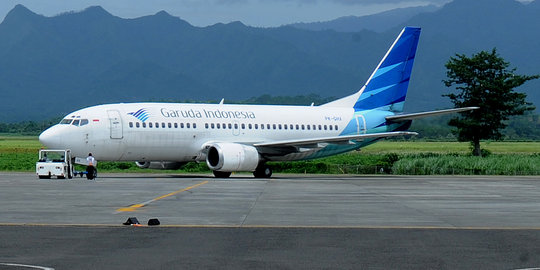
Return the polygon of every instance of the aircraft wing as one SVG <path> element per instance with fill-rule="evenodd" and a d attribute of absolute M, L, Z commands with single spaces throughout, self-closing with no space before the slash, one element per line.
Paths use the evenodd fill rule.
<path fill-rule="evenodd" d="M 287 140 L 256 143 L 252 145 L 255 147 L 318 147 L 317 145 L 322 143 L 345 144 L 355 144 L 351 141 L 362 141 L 366 139 L 391 137 L 409 135 L 417 135 L 418 133 L 414 132 L 398 131 L 396 132 L 387 132 L 367 134 L 362 134 L 342 136 L 326 137 L 306 139 L 301 139 Z"/>
<path fill-rule="evenodd" d="M 412 120 L 425 117 L 434 116 L 453 113 L 457 113 L 472 110 L 479 109 L 479 107 L 465 107 L 461 108 L 451 109 L 432 111 L 415 113 L 405 114 L 400 114 L 386 117 L 386 120 L 390 122 L 399 122 Z"/>

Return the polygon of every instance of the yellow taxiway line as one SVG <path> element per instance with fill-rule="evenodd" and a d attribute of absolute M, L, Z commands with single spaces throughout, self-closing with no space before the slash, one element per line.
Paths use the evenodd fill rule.
<path fill-rule="evenodd" d="M 153 202 L 172 196 L 180 193 L 200 186 L 208 183 L 208 180 L 203 182 L 195 185 L 164 195 L 158 197 L 142 203 L 136 204 L 130 205 L 132 206 L 117 209 L 116 212 L 132 212 L 138 210 L 138 209 L 147 205 Z"/>

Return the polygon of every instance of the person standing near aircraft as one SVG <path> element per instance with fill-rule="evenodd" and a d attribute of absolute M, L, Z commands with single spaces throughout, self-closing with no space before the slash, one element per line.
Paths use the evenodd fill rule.
<path fill-rule="evenodd" d="M 90 180 L 94 179 L 95 175 L 95 172 L 96 160 L 92 155 L 92 153 L 89 153 L 87 159 L 87 179 Z"/>

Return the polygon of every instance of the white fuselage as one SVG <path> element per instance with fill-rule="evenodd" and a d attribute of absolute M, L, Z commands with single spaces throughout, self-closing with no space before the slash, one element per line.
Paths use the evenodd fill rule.
<path fill-rule="evenodd" d="M 205 144 L 216 142 L 229 142 L 251 144 L 261 142 L 328 137 L 343 135 L 366 133 L 367 129 L 383 121 L 389 112 L 376 113 L 377 122 L 366 121 L 368 112 L 361 114 L 355 113 L 354 108 L 314 106 L 229 105 L 223 104 L 134 103 L 129 104 L 114 104 L 94 106 L 76 111 L 66 116 L 62 122 L 48 129 L 40 135 L 40 141 L 48 147 L 62 149 L 71 149 L 74 156 L 82 157 L 91 152 L 99 160 L 122 161 L 174 161 L 183 162 L 204 160 L 203 148 Z M 310 158 L 315 151 L 279 157 L 270 157 L 269 160 L 290 160 Z M 341 152 L 349 151 L 352 146 L 346 146 Z"/>

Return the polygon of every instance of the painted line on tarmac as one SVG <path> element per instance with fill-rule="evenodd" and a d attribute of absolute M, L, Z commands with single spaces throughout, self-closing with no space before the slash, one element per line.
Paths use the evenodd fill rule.
<path fill-rule="evenodd" d="M 54 270 L 54 268 L 40 266 L 28 265 L 23 264 L 9 263 L 0 263 L 0 265 L 9 266 L 11 266 L 19 268 L 19 267 L 35 269 L 46 270 Z"/>
<path fill-rule="evenodd" d="M 200 186 L 208 183 L 210 181 L 205 181 L 200 183 L 180 190 L 164 195 L 158 197 L 145 202 L 140 203 L 138 204 L 134 204 L 128 207 L 120 208 L 116 210 L 116 213 L 127 212 L 133 212 L 139 209 L 140 208 L 145 206 L 153 202 L 172 196 L 180 193 Z"/>
<path fill-rule="evenodd" d="M 284 229 L 379 229 L 392 230 L 396 229 L 409 230 L 477 230 L 479 231 L 484 230 L 491 231 L 489 230 L 523 231 L 525 230 L 540 231 L 540 227 L 478 227 L 468 226 L 462 227 L 440 226 L 354 226 L 338 225 L 334 226 L 314 225 L 255 225 L 215 224 L 174 224 L 166 225 L 163 224 L 155 226 L 148 226 L 144 225 L 139 227 L 170 228 L 239 228 Z M 130 226 L 118 224 L 55 224 L 33 223 L 0 223 L 0 227 L 16 227 L 20 226 L 35 227 L 83 227 L 106 228 L 128 228 L 134 226 Z"/>

